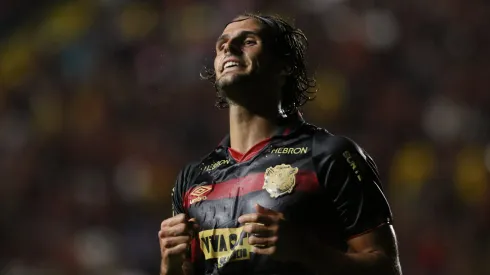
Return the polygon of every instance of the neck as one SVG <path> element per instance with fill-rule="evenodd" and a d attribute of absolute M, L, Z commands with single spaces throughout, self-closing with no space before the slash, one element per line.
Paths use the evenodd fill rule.
<path fill-rule="evenodd" d="M 233 149 L 239 152 L 244 153 L 251 149 L 257 143 L 272 136 L 277 127 L 277 113 L 273 112 L 269 114 L 260 114 L 254 113 L 242 106 L 238 105 L 230 105 L 230 144 Z"/>

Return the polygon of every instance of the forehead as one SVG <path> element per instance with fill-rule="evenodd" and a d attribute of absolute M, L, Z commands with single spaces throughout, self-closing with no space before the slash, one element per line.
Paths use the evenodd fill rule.
<path fill-rule="evenodd" d="M 257 33 L 261 31 L 262 27 L 262 26 L 256 19 L 252 18 L 242 18 L 238 17 L 240 18 L 235 19 L 225 27 L 222 34 L 225 35 L 230 35 L 244 31 L 248 31 L 255 32 Z"/>

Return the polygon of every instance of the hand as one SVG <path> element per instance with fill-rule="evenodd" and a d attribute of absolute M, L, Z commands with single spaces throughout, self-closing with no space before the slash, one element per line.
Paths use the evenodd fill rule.
<path fill-rule="evenodd" d="M 301 253 L 305 253 L 302 250 L 301 240 L 293 235 L 294 232 L 284 219 L 284 215 L 282 213 L 269 209 L 263 207 L 257 204 L 256 207 L 256 213 L 246 214 L 239 217 L 238 221 L 244 225 L 243 230 L 251 235 L 248 238 L 250 246 L 252 245 L 252 252 L 259 254 L 272 256 L 274 259 L 282 261 L 298 261 Z"/>
<path fill-rule="evenodd" d="M 162 221 L 159 233 L 158 233 L 162 259 L 161 266 L 161 275 L 176 273 L 181 273 L 177 270 L 181 269 L 186 274 L 192 274 L 192 270 L 188 270 L 190 265 L 188 261 L 187 253 L 190 248 L 190 243 L 198 227 L 194 219 L 188 220 L 184 214 L 180 214 Z"/>

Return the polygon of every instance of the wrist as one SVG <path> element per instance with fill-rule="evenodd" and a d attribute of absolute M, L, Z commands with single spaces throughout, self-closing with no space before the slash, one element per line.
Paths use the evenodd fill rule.
<path fill-rule="evenodd" d="M 175 275 L 179 274 L 180 275 L 180 273 L 177 273 L 175 269 L 175 264 L 170 264 L 168 260 L 166 261 L 162 259 L 160 269 L 160 275 Z"/>
<path fill-rule="evenodd" d="M 324 274 L 328 270 L 328 275 L 334 275 L 339 274 L 339 267 L 344 265 L 346 255 L 342 252 L 326 246 L 321 247 L 317 246 L 318 247 L 311 247 L 308 249 L 303 249 L 304 253 L 302 253 L 301 262 L 306 268 L 315 274 L 319 275 Z"/>
<path fill-rule="evenodd" d="M 158 275 L 168 275 L 168 263 L 165 263 L 165 262 L 162 258 L 160 268 L 160 274 Z"/>
<path fill-rule="evenodd" d="M 162 259 L 161 264 L 160 271 L 160 275 L 176 275 L 189 274 L 193 274 L 192 268 L 192 264 L 188 261 L 185 260 L 183 261 L 176 258 L 170 258 L 172 259 L 167 259 L 166 261 Z"/>

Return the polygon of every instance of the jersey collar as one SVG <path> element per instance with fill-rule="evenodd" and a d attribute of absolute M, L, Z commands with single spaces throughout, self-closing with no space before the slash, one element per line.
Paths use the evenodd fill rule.
<path fill-rule="evenodd" d="M 278 127 L 275 132 L 271 137 L 270 139 L 277 137 L 284 137 L 296 132 L 296 131 L 302 127 L 305 122 L 300 112 L 296 113 L 298 114 L 288 116 L 287 118 L 281 120 Z M 221 142 L 220 141 L 219 147 L 229 148 L 230 146 L 230 137 L 228 133 Z"/>

